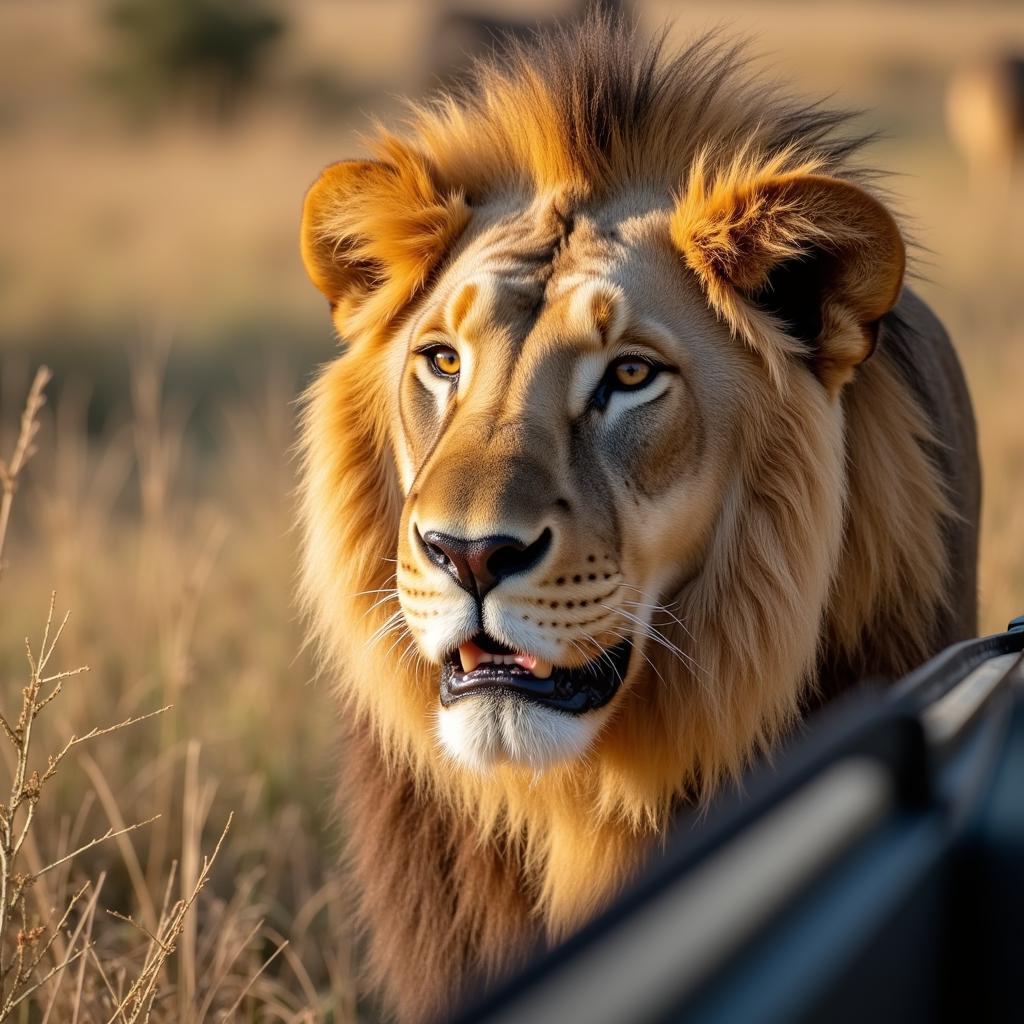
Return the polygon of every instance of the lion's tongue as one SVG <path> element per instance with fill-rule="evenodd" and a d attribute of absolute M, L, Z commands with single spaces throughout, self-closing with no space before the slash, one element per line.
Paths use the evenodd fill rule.
<path fill-rule="evenodd" d="M 473 672 L 481 663 L 509 664 L 515 664 L 531 672 L 535 678 L 548 678 L 551 674 L 553 667 L 552 663 L 529 654 L 499 655 L 493 655 L 485 651 L 472 640 L 460 646 L 459 653 L 463 673 Z"/>

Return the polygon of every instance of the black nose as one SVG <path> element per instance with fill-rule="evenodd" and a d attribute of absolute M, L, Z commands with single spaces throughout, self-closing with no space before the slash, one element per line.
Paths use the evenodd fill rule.
<path fill-rule="evenodd" d="M 431 562 L 451 574 L 461 586 L 481 599 L 503 579 L 526 571 L 541 561 L 551 544 L 551 530 L 546 528 L 536 540 L 528 544 L 509 536 L 492 536 L 470 540 L 454 537 L 432 529 L 421 536 L 417 527 L 416 535 Z"/>

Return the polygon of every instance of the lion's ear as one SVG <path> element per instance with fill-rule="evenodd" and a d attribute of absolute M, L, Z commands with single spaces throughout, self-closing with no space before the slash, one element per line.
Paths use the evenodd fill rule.
<path fill-rule="evenodd" d="M 906 253 L 898 225 L 883 205 L 863 189 L 840 179 L 802 171 L 781 172 L 768 168 L 753 172 L 731 167 L 718 176 L 708 176 L 698 164 L 672 217 L 671 234 L 690 268 L 697 274 L 712 305 L 736 332 L 761 351 L 781 340 L 783 349 L 809 355 L 828 390 L 835 394 L 874 349 L 880 318 L 895 305 L 902 284 Z"/>
<path fill-rule="evenodd" d="M 385 142 L 383 161 L 344 161 L 328 166 L 305 195 L 300 234 L 301 254 L 309 277 L 345 321 L 358 311 L 366 311 L 371 320 L 384 323 L 414 296 L 469 221 L 469 210 L 460 193 L 441 194 L 434 184 L 424 158 L 393 138 Z"/>

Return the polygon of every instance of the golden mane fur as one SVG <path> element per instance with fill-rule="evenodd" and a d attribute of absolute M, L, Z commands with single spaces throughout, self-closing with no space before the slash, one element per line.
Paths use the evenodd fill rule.
<path fill-rule="evenodd" d="M 957 516 L 935 458 L 936 427 L 884 346 L 900 324 L 886 320 L 874 359 L 838 355 L 815 377 L 794 368 L 797 345 L 775 318 L 741 297 L 762 283 L 756 253 L 787 259 L 818 245 L 863 262 L 866 224 L 835 216 L 831 181 L 871 185 L 848 161 L 863 140 L 845 134 L 845 117 L 790 100 L 749 80 L 739 53 L 703 39 L 669 60 L 659 44 L 642 48 L 626 31 L 598 19 L 478 68 L 468 88 L 413 109 L 405 136 L 379 131 L 372 145 L 375 161 L 334 165 L 307 198 L 302 247 L 313 280 L 329 298 L 348 350 L 310 388 L 303 418 L 301 512 L 305 541 L 302 593 L 324 666 L 338 681 L 350 751 L 344 792 L 363 917 L 370 920 L 370 967 L 404 1020 L 435 1013 L 473 974 L 504 971 L 539 933 L 556 940 L 598 911 L 634 869 L 679 804 L 701 799 L 792 730 L 815 691 L 821 665 L 842 662 L 850 673 L 901 673 L 946 641 L 941 626 L 951 584 L 946 532 Z M 542 777 L 512 764 L 479 775 L 440 755 L 435 738 L 436 671 L 397 628 L 390 593 L 403 498 L 392 435 L 395 362 L 386 356 L 389 334 L 426 290 L 476 208 L 494 198 L 557 195 L 561 209 L 627 189 L 677 198 L 670 231 L 684 263 L 697 277 L 713 310 L 750 353 L 740 454 L 700 572 L 675 597 L 677 620 L 661 631 L 690 657 L 684 662 L 655 647 L 649 654 L 662 685 L 623 693 L 623 705 L 580 771 L 576 765 L 553 766 Z M 850 306 L 863 321 L 880 319 L 895 301 L 903 272 L 901 250 L 886 255 L 896 285 L 878 308 Z M 756 204 L 774 201 L 774 230 L 764 238 Z M 817 181 L 812 192 L 790 193 L 789 181 Z"/>

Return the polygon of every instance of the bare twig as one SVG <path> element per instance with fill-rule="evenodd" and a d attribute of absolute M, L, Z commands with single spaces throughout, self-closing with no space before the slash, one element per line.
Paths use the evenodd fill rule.
<path fill-rule="evenodd" d="M 163 965 L 174 949 L 176 941 L 184 929 L 188 913 L 206 884 L 210 872 L 231 827 L 233 815 L 230 815 L 211 855 L 205 857 L 196 882 L 189 895 L 175 904 L 160 930 L 158 941 L 153 945 L 141 972 L 106 1024 L 114 1024 L 119 1015 L 127 1014 L 129 1024 L 144 1020 L 143 1013 L 149 1011 Z"/>
<path fill-rule="evenodd" d="M 56 965 L 40 979 L 29 987 L 23 990 L 9 1005 L 4 1007 L 3 1015 L 0 1019 L 5 1019 L 9 1016 L 11 1011 L 37 990 L 47 983 L 54 976 L 81 957 L 91 949 L 91 945 L 87 945 L 73 954 L 69 954 L 64 960 Z"/>
<path fill-rule="evenodd" d="M 95 838 L 64 856 L 50 863 L 37 872 L 35 876 L 37 878 L 49 871 L 83 853 L 101 843 L 113 838 L 129 833 L 145 826 L 158 819 L 161 815 L 157 814 L 147 819 L 117 830 L 110 829 L 101 836 Z"/>
<path fill-rule="evenodd" d="M 139 716 L 131 716 L 116 724 L 102 728 L 96 727 L 80 737 L 72 736 L 58 753 L 50 757 L 47 769 L 40 781 L 45 782 L 54 774 L 61 761 L 72 748 L 89 740 L 120 730 L 162 714 L 171 709 L 173 705 L 166 706 Z M 51 699 L 52 695 L 37 707 L 37 711 Z"/>

